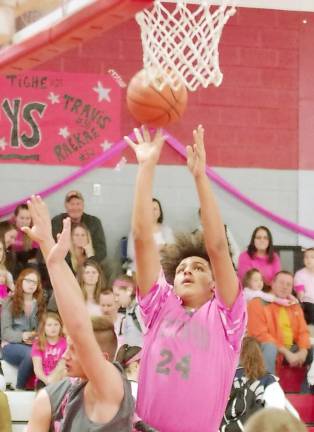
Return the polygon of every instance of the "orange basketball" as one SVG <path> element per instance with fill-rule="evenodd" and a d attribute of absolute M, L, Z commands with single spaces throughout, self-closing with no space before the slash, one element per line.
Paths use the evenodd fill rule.
<path fill-rule="evenodd" d="M 180 119 L 186 107 L 188 97 L 186 87 L 182 84 L 178 90 L 173 90 L 167 83 L 161 91 L 157 90 L 153 84 L 146 84 L 146 73 L 144 69 L 134 75 L 132 79 L 130 80 L 127 91 L 127 106 L 133 118 L 142 124 L 146 124 L 153 127 L 162 127 L 167 125 Z"/>

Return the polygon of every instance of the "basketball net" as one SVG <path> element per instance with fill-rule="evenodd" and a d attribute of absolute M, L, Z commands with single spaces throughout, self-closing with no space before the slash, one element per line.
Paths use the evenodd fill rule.
<path fill-rule="evenodd" d="M 211 5 L 209 0 L 200 0 L 199 4 L 191 4 L 185 0 L 177 0 L 174 6 L 165 7 L 162 0 L 155 0 L 153 8 L 149 10 L 145 9 L 136 14 L 136 20 L 141 29 L 141 38 L 143 50 L 143 64 L 148 76 L 148 80 L 160 91 L 167 83 L 176 91 L 184 83 L 188 90 L 195 91 L 200 85 L 206 88 L 211 84 L 217 86 L 221 84 L 223 76 L 219 67 L 219 54 L 218 47 L 223 28 L 229 19 L 236 11 L 232 1 L 222 0 L 222 4 L 218 6 Z"/>

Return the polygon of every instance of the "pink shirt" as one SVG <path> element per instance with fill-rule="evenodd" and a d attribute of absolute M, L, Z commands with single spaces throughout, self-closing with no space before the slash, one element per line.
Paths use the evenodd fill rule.
<path fill-rule="evenodd" d="M 42 360 L 42 365 L 45 375 L 48 375 L 54 370 L 66 349 L 67 345 L 65 337 L 60 337 L 57 343 L 53 344 L 47 343 L 44 351 L 40 350 L 38 346 L 38 340 L 35 340 L 32 346 L 32 357 L 40 357 Z"/>
<path fill-rule="evenodd" d="M 304 295 L 303 302 L 305 302 L 314 303 L 314 274 L 311 272 L 305 267 L 295 273 L 294 282 L 294 284 L 296 291 L 304 291 Z"/>
<path fill-rule="evenodd" d="M 180 300 L 175 294 L 172 286 L 168 284 L 162 272 L 157 282 L 146 296 L 139 301 L 147 331 L 144 338 L 140 367 L 137 407 L 137 413 L 141 419 L 158 430 L 164 432 L 217 432 L 223 415 L 238 362 L 241 341 L 246 325 L 246 308 L 242 289 L 230 310 L 215 296 L 192 314 L 185 310 Z"/>
<path fill-rule="evenodd" d="M 269 286 L 276 273 L 278 273 L 281 269 L 281 263 L 278 254 L 274 253 L 273 260 L 272 262 L 269 262 L 267 256 L 254 256 L 251 258 L 248 253 L 245 251 L 240 254 L 238 264 L 238 275 L 240 280 L 242 280 L 246 272 L 254 268 L 259 269 L 265 281 Z"/>

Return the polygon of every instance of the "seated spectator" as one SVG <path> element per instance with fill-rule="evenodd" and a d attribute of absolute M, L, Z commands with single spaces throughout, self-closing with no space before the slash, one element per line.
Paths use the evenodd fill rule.
<path fill-rule="evenodd" d="M 226 431 L 238 431 L 243 430 L 243 426 L 253 413 L 264 407 L 274 407 L 282 409 L 288 408 L 298 419 L 299 416 L 297 412 L 286 398 L 283 390 L 279 384 L 277 378 L 266 370 L 262 352 L 256 339 L 251 337 L 245 337 L 242 342 L 239 366 L 236 371 L 234 380 L 229 399 L 220 429 L 221 432 Z M 247 390 L 241 393 L 240 388 Z"/>
<path fill-rule="evenodd" d="M 66 373 L 64 361 L 62 357 L 67 347 L 66 340 L 63 334 L 61 318 L 58 314 L 51 312 L 47 312 L 41 319 L 38 330 L 38 336 L 34 341 L 32 347 L 32 358 L 36 380 L 35 385 L 36 391 L 44 387 L 48 384 L 58 382 L 66 376 Z"/>
<path fill-rule="evenodd" d="M 9 272 L 16 278 L 18 274 L 16 267 L 16 257 L 15 253 L 12 249 L 12 247 L 15 242 L 17 234 L 17 231 L 15 227 L 11 222 L 7 221 L 2 221 L 0 224 L 0 239 L 2 239 L 4 243 L 5 249 L 6 262 L 6 266 Z"/>
<path fill-rule="evenodd" d="M 125 314 L 119 312 L 119 305 L 114 295 L 112 290 L 106 289 L 108 290 L 103 290 L 100 294 L 99 304 L 102 311 L 103 316 L 109 319 L 114 325 L 114 326 L 118 341 L 118 348 L 123 344 L 124 332 L 124 328 Z"/>
<path fill-rule="evenodd" d="M 285 410 L 280 409 L 276 408 L 266 408 L 256 413 L 249 419 L 244 428 L 244 432 L 307 432 L 305 425 L 298 419 Z"/>
<path fill-rule="evenodd" d="M 264 357 L 267 369 L 270 373 L 275 374 L 276 360 L 280 364 L 284 358 L 292 367 L 310 363 L 311 357 L 309 333 L 301 306 L 297 303 L 287 307 L 274 303 L 265 303 L 261 298 L 255 298 L 248 303 L 248 335 L 254 337 L 260 342 Z M 289 272 L 281 271 L 273 278 L 271 293 L 276 296 L 282 299 L 286 299 L 291 295 L 293 286 L 293 276 Z"/>
<path fill-rule="evenodd" d="M 2 353 L 3 359 L 12 365 L 18 367 L 17 384 L 17 389 L 24 389 L 29 378 L 33 372 L 33 367 L 31 355 L 32 343 L 36 333 L 39 321 L 44 311 L 44 302 L 40 276 L 38 272 L 31 268 L 23 270 L 19 275 L 16 283 L 16 287 L 13 296 L 5 301 L 2 308 L 1 321 L 2 345 Z"/>
<path fill-rule="evenodd" d="M 227 240 L 229 248 L 230 255 L 235 269 L 237 268 L 240 252 L 240 249 L 229 227 L 225 224 L 224 226 Z M 193 232 L 194 235 L 197 231 L 203 231 L 202 223 L 200 223 L 199 227 L 194 231 Z M 198 214 L 200 220 L 201 222 L 201 210 L 199 207 Z"/>
<path fill-rule="evenodd" d="M 275 296 L 268 292 L 263 291 L 264 286 L 265 286 L 262 274 L 259 270 L 253 268 L 246 273 L 243 279 L 244 293 L 247 302 L 253 299 L 258 297 L 267 302 L 274 302 L 281 305 L 287 306 L 298 303 L 298 300 L 293 295 L 289 295 L 288 297 L 283 299 Z"/>
<path fill-rule="evenodd" d="M 159 200 L 153 197 L 152 202 L 152 207 L 154 226 L 154 238 L 157 245 L 159 249 L 165 245 L 174 243 L 174 236 L 171 228 L 163 223 L 164 221 L 164 215 L 161 204 Z M 127 256 L 131 263 L 130 266 L 132 271 L 136 271 L 134 242 L 133 237 L 131 232 L 128 237 L 127 252 Z"/>
<path fill-rule="evenodd" d="M 125 310 L 124 333 L 124 343 L 131 346 L 137 346 L 142 347 L 143 341 L 143 332 L 145 331 L 145 327 L 135 295 L 135 283 L 133 278 L 125 275 L 122 275 L 116 279 L 113 284 L 113 292 L 117 302 L 122 310 Z"/>
<path fill-rule="evenodd" d="M 136 400 L 137 395 L 139 367 L 141 355 L 141 347 L 135 346 L 130 346 L 124 343 L 119 349 L 116 356 L 116 361 L 120 363 L 124 371 L 127 378 L 131 382 L 132 394 Z"/>
<path fill-rule="evenodd" d="M 294 279 L 294 288 L 300 301 L 302 305 L 306 322 L 310 324 L 314 325 L 314 248 L 310 248 L 304 251 L 304 267 L 296 272 Z"/>
<path fill-rule="evenodd" d="M 76 275 L 79 266 L 83 265 L 88 258 L 95 257 L 95 254 L 92 242 L 90 233 L 88 229 L 85 224 L 81 223 L 72 226 L 71 233 L 70 263 L 69 264 Z"/>
<path fill-rule="evenodd" d="M 99 303 L 100 299 L 100 293 L 105 289 L 106 285 L 102 270 L 98 263 L 92 259 L 89 259 L 80 267 L 77 276 L 78 281 L 83 293 L 87 308 L 90 316 L 102 316 L 102 311 Z"/>
<path fill-rule="evenodd" d="M 95 255 L 94 258 L 98 263 L 102 262 L 106 256 L 106 244 L 105 237 L 101 221 L 97 217 L 84 213 L 84 200 L 82 194 L 78 191 L 72 190 L 67 193 L 65 197 L 65 205 L 66 213 L 62 213 L 56 216 L 52 220 L 53 237 L 56 239 L 58 233 L 61 233 L 63 225 L 63 220 L 67 217 L 71 218 L 72 225 L 83 223 L 89 230 Z"/>
<path fill-rule="evenodd" d="M 27 236 L 21 229 L 22 227 L 26 226 L 30 227 L 32 222 L 30 213 L 27 204 L 21 204 L 16 207 L 12 221 L 17 231 L 15 242 L 11 245 L 12 249 L 15 253 L 17 270 L 19 272 L 29 264 L 37 264 L 38 260 L 37 256 L 39 247 L 38 244 L 30 240 Z"/>
<path fill-rule="evenodd" d="M 246 272 L 251 269 L 254 268 L 258 269 L 262 273 L 265 284 L 270 285 L 275 274 L 281 270 L 281 266 L 280 259 L 277 253 L 274 252 L 272 236 L 270 230 L 264 226 L 259 226 L 253 231 L 251 239 L 247 249 L 247 251 L 242 252 L 239 257 L 238 265 L 237 269 L 239 278 L 242 280 Z"/>
<path fill-rule="evenodd" d="M 9 290 L 14 291 L 14 286 L 13 277 L 11 273 L 7 270 L 6 263 L 6 253 L 4 240 L 1 239 L 1 236 L 0 239 L 0 265 L 2 269 L 5 269 L 6 273 L 6 284 Z"/>

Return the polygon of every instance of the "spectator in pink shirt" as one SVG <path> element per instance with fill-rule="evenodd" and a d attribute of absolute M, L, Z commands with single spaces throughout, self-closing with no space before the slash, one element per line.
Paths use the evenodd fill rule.
<path fill-rule="evenodd" d="M 136 154 L 139 165 L 135 189 L 132 226 L 137 266 L 138 297 L 141 310 L 147 330 L 145 335 L 141 358 L 137 404 L 137 413 L 143 421 L 159 431 L 166 432 L 217 432 L 224 412 L 239 357 L 239 353 L 246 322 L 246 313 L 244 296 L 231 261 L 224 227 L 216 201 L 205 171 L 206 157 L 202 125 L 193 132 L 194 144 L 187 147 L 187 164 L 194 180 L 200 201 L 203 236 L 187 234 L 177 239 L 177 243 L 164 247 L 162 261 L 166 275 L 161 267 L 159 251 L 154 238 L 153 218 L 151 208 L 153 178 L 164 140 L 161 130 L 152 138 L 146 128 L 134 130 L 137 143 L 125 138 Z"/>
<path fill-rule="evenodd" d="M 265 284 L 270 286 L 274 276 L 281 270 L 281 265 L 279 256 L 274 251 L 272 235 L 269 229 L 265 226 L 260 226 L 254 229 L 247 251 L 241 252 L 238 263 L 238 275 L 241 281 L 246 273 L 250 269 L 254 268 L 258 269 L 262 273 Z"/>
<path fill-rule="evenodd" d="M 304 267 L 296 272 L 294 278 L 294 288 L 301 303 L 304 311 L 304 315 L 307 323 L 314 325 L 314 248 L 309 248 L 304 251 Z"/>

